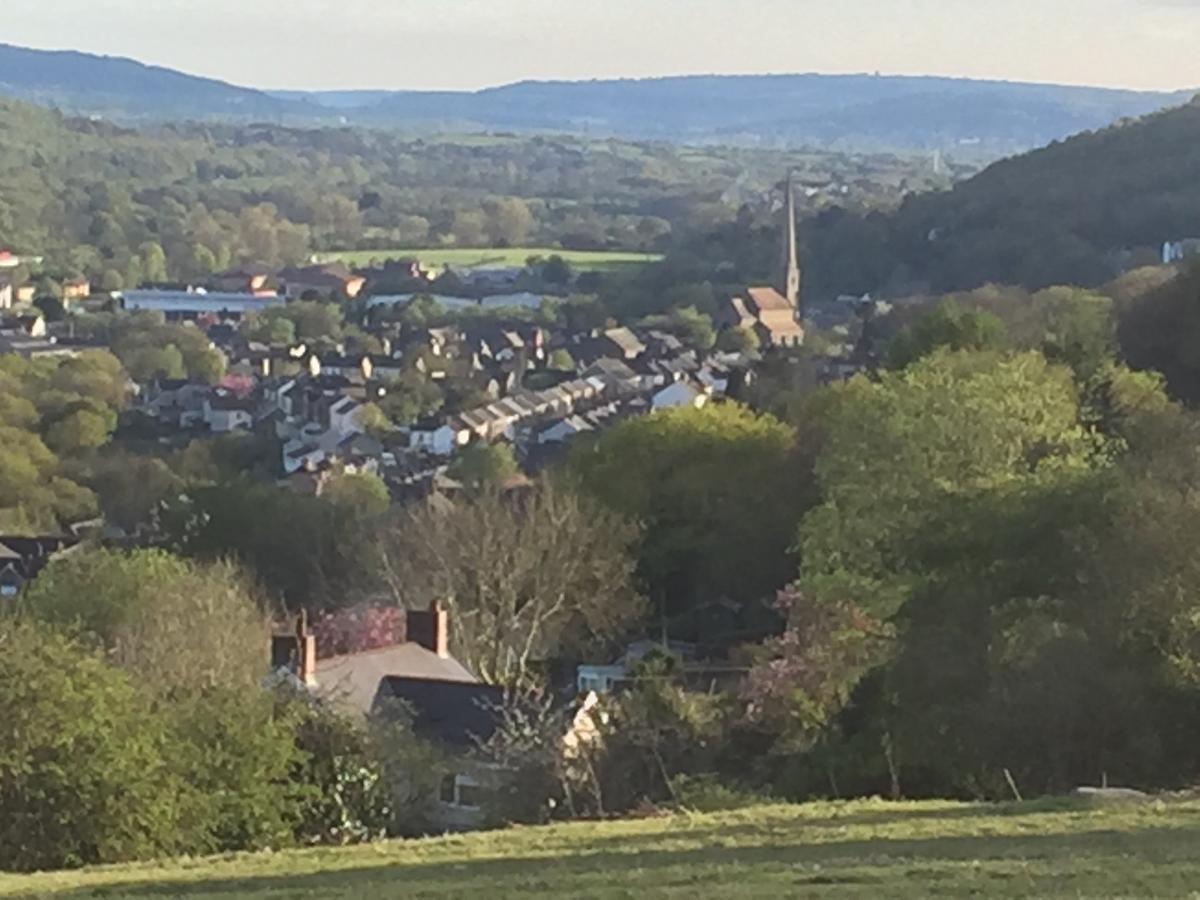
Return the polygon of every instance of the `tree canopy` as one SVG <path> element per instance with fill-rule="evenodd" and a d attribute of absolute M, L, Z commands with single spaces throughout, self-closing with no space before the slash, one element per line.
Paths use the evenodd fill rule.
<path fill-rule="evenodd" d="M 638 553 L 639 567 L 660 618 L 673 624 L 672 634 L 721 643 L 764 627 L 775 591 L 785 584 L 795 569 L 788 551 L 804 509 L 808 478 L 795 452 L 796 435 L 793 429 L 773 417 L 731 403 L 667 411 L 623 422 L 592 443 L 577 446 L 568 465 L 583 490 L 644 528 Z"/>

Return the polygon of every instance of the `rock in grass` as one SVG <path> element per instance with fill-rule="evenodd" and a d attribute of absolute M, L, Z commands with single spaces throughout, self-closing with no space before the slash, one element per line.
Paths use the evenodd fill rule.
<path fill-rule="evenodd" d="M 1115 788 L 1079 787 L 1074 790 L 1073 795 L 1103 802 L 1118 802 L 1145 801 L 1150 799 L 1148 794 L 1134 789 L 1124 788 Z"/>

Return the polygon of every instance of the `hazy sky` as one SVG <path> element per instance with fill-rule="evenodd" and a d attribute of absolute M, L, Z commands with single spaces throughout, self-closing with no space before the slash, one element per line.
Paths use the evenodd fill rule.
<path fill-rule="evenodd" d="M 1200 88 L 1200 0 L 4 0 L 0 41 L 45 48 L 67 48 L 125 56 L 252 86 L 312 88 L 471 88 L 529 78 L 581 78 L 695 73 L 842 72 L 926 73 L 1148 88 Z"/>

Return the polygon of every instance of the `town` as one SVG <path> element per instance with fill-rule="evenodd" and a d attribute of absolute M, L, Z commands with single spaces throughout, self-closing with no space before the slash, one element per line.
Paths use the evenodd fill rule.
<path fill-rule="evenodd" d="M 1183 896 L 1194 890 L 1200 762 L 1200 360 L 1200 106 L 1194 9 L 1080 11 L 1013 0 L 946 13 L 931 1 L 798 10 L 717 0 L 680 9 L 652 0 L 627 10 L 510 0 L 490 4 L 84 3 L 11 2 L 0 75 L 0 896 L 131 897 Z"/>
<path fill-rule="evenodd" d="M 170 371 L 152 371 L 131 385 L 131 417 L 172 445 L 196 435 L 252 432 L 278 444 L 278 483 L 317 495 L 332 472 L 369 473 L 382 479 L 397 502 L 455 489 L 449 472 L 458 456 L 475 448 L 503 445 L 526 472 L 536 475 L 580 436 L 594 435 L 634 415 L 745 397 L 763 354 L 786 353 L 803 345 L 794 185 L 786 180 L 785 230 L 780 270 L 775 286 L 751 287 L 732 299 L 717 321 L 697 315 L 696 322 L 667 321 L 632 327 L 598 319 L 585 299 L 565 295 L 568 266 L 557 256 L 524 265 L 460 270 L 423 266 L 419 259 L 393 260 L 376 272 L 386 284 L 400 283 L 414 289 L 402 294 L 377 294 L 370 278 L 336 261 L 275 270 L 247 263 L 196 283 L 95 294 L 85 279 L 63 284 L 49 315 L 41 308 L 34 283 L 14 284 L 1 273 L 35 261 L 0 253 L 0 350 L 30 359 L 73 356 L 87 349 L 112 350 L 102 335 L 86 332 L 89 315 L 128 317 L 131 322 L 166 322 L 190 327 L 219 356 L 219 377 L 170 377 Z M 437 286 L 451 280 L 473 296 L 460 298 L 438 294 Z M 827 377 L 850 375 L 860 367 L 844 362 L 824 368 Z M 548 267 L 567 269 L 552 285 L 538 275 Z M 340 324 L 352 314 L 362 325 L 344 336 Z M 557 288 L 557 293 L 513 292 L 514 286 Z M 326 324 L 303 325 L 303 337 L 295 323 L 303 315 Z"/>

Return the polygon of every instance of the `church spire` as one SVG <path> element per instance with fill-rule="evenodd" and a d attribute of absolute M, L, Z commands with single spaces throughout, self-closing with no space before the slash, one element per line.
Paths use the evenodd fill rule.
<path fill-rule="evenodd" d="M 796 214 L 793 172 L 789 170 L 786 182 L 785 215 L 785 226 L 783 230 L 783 248 L 781 265 L 779 291 L 798 313 L 799 308 L 801 281 L 801 274 L 798 260 Z"/>

